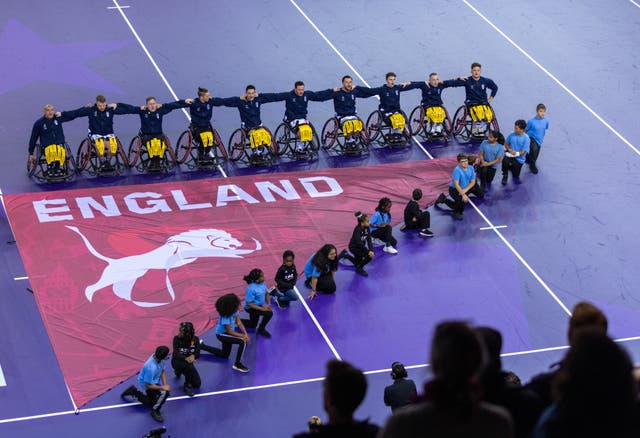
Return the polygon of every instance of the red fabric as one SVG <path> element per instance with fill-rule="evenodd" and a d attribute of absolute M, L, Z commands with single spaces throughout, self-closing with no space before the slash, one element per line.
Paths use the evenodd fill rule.
<path fill-rule="evenodd" d="M 253 267 L 262 267 L 268 279 L 273 279 L 285 248 L 296 251 L 299 271 L 311 253 L 328 241 L 345 248 L 356 221 L 353 215 L 356 210 L 372 213 L 380 197 L 389 196 L 394 202 L 392 214 L 395 223 L 402 221 L 402 211 L 414 188 L 423 188 L 423 204 L 431 202 L 446 189 L 455 162 L 449 159 L 375 166 L 176 182 L 138 186 L 110 187 L 5 196 L 7 211 L 37 302 L 64 376 L 77 405 L 81 406 L 135 373 L 158 345 L 170 345 L 179 321 L 191 320 L 199 334 L 211 328 L 217 320 L 214 303 L 221 294 L 233 292 L 243 298 L 245 285 L 242 279 Z M 284 188 L 287 180 L 299 198 L 285 200 L 276 193 L 269 203 L 255 185 L 267 182 Z M 217 206 L 232 183 L 249 194 L 257 202 L 227 201 L 227 205 Z M 218 249 L 220 233 L 216 229 L 232 234 L 234 248 L 248 251 L 234 258 L 228 257 L 234 250 Z M 95 209 L 85 209 L 84 218 L 79 206 L 94 202 L 107 206 L 108 216 Z M 141 215 L 140 208 L 149 208 L 147 202 L 156 203 L 158 211 Z M 311 197 L 303 182 L 316 191 L 326 196 Z M 200 240 L 192 240 L 184 233 L 191 230 L 200 235 Z M 110 281 L 91 289 L 103 277 Z M 95 250 L 93 254 L 81 233 Z M 319 177 L 314 183 L 307 179 Z"/>

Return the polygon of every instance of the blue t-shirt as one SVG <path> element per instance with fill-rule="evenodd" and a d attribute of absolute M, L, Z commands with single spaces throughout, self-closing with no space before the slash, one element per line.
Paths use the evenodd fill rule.
<path fill-rule="evenodd" d="M 161 378 L 162 373 L 164 370 L 164 360 L 158 363 L 152 354 L 151 357 L 146 361 L 141 370 L 138 376 L 138 381 L 142 389 L 146 391 L 146 383 L 156 385 L 162 385 Z"/>
<path fill-rule="evenodd" d="M 249 309 L 249 302 L 259 306 L 263 306 L 265 303 L 265 297 L 267 293 L 267 288 L 264 281 L 263 283 L 252 283 L 248 285 L 246 289 L 246 293 L 244 305 L 245 309 Z"/>
<path fill-rule="evenodd" d="M 306 263 L 304 269 L 305 277 L 309 279 L 312 277 L 320 277 L 321 273 L 316 265 L 313 264 L 312 261 L 315 255 L 315 253 L 311 255 L 311 256 Z"/>
<path fill-rule="evenodd" d="M 539 118 L 536 116 L 528 120 L 525 130 L 528 135 L 533 138 L 541 147 L 545 136 L 546 131 L 549 127 L 549 123 L 547 117 Z"/>
<path fill-rule="evenodd" d="M 376 226 L 379 225 L 383 223 L 390 223 L 391 219 L 389 213 L 377 211 L 370 217 L 370 230 L 373 231 L 380 227 Z"/>
<path fill-rule="evenodd" d="M 236 326 L 236 318 L 238 315 L 237 311 L 230 316 L 226 317 L 220 316 L 219 320 L 216 326 L 215 331 L 216 334 L 223 334 L 227 333 L 227 332 L 224 326 L 229 325 L 231 330 L 235 332 Z"/>
<path fill-rule="evenodd" d="M 530 137 L 526 134 L 517 135 L 514 131 L 512 133 L 508 135 L 506 139 L 506 143 L 509 143 L 511 149 L 515 151 L 525 151 L 526 153 L 515 158 L 519 163 L 524 164 L 526 158 L 526 154 L 530 151 Z"/>
<path fill-rule="evenodd" d="M 504 157 L 504 146 L 496 142 L 493 145 L 486 140 L 481 143 L 480 149 L 483 154 L 484 161 L 489 162 L 493 161 L 499 157 Z M 498 163 L 494 163 L 496 164 L 491 165 L 492 168 L 498 168 Z"/>
<path fill-rule="evenodd" d="M 469 185 L 471 181 L 475 180 L 475 172 L 473 166 L 468 166 L 466 170 L 462 169 L 461 165 L 457 165 L 452 174 L 452 182 L 450 183 L 450 187 L 455 187 L 454 181 L 458 181 L 461 189 L 463 189 Z"/>

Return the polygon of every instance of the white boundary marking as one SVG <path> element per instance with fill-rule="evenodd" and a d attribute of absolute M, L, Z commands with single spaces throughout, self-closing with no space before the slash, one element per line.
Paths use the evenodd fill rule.
<path fill-rule="evenodd" d="M 482 227 L 478 229 L 480 230 L 493 230 L 497 229 L 508 228 L 508 226 L 506 225 L 497 225 L 499 226 L 489 227 Z"/>
<path fill-rule="evenodd" d="M 23 276 L 25 277 L 14 277 L 14 279 L 15 281 L 20 280 L 27 280 L 28 278 L 28 276 Z"/>
<path fill-rule="evenodd" d="M 120 6 L 110 6 L 106 8 L 111 10 L 114 9 L 127 9 L 131 7 L 128 5 L 124 5 Z"/>
<path fill-rule="evenodd" d="M 83 409 L 62 411 L 44 414 L 29 416 L 4 419 L 0 419 L 0 424 L 19 422 L 60 416 L 124 408 L 141 404 L 138 402 L 131 402 Z M 193 398 L 202 398 L 228 394 L 296 385 L 323 381 L 325 377 L 311 378 L 277 383 L 222 390 L 196 394 Z M 566 350 L 570 346 L 565 345 L 561 346 L 527 350 L 501 354 L 501 357 L 509 357 L 534 354 L 555 351 Z M 640 341 L 640 336 L 615 339 L 614 341 L 618 343 L 636 341 Z M 377 369 L 363 372 L 366 375 L 371 375 L 384 373 L 392 371 L 389 369 Z M 417 364 L 404 367 L 407 369 L 418 369 L 430 366 L 429 364 Z M 181 400 L 191 398 L 185 395 L 184 396 L 170 397 L 167 401 Z"/>
<path fill-rule="evenodd" d="M 7 386 L 5 376 L 4 378 L 4 374 L 2 370 L 1 363 L 0 366 L 0 387 L 2 387 Z"/>
<path fill-rule="evenodd" d="M 639 8 L 640 8 L 640 4 L 635 2 L 634 0 L 629 0 L 630 2 Z"/>
<path fill-rule="evenodd" d="M 510 250 L 560 306 L 568 315 L 572 315 L 570 311 L 567 307 L 557 296 L 516 250 L 497 229 L 495 225 L 486 217 L 472 201 L 469 202 L 482 218 L 489 226 L 507 246 Z M 297 4 L 295 0 L 289 0 L 293 5 L 334 51 L 366 86 L 369 86 L 365 79 L 360 74 L 345 58 L 339 51 L 316 25 Z M 431 160 L 433 157 L 414 136 L 413 139 Z M 591 111 L 595 115 L 599 118 L 595 112 Z M 637 151 L 640 156 L 640 151 Z"/>
<path fill-rule="evenodd" d="M 629 141 L 623 136 L 590 107 L 572 91 L 522 48 L 516 43 L 485 16 L 466 0 L 462 0 L 462 1 L 514 47 L 539 68 L 550 78 L 562 88 L 582 106 L 597 119 L 632 150 L 638 155 L 640 155 L 640 151 Z"/>
<path fill-rule="evenodd" d="M 322 327 L 309 307 L 308 304 L 300 292 L 296 285 L 294 286 L 294 290 L 298 296 L 300 301 L 304 307 L 314 323 L 331 350 L 334 355 L 338 360 L 342 360 L 341 357 L 328 337 L 326 333 Z"/>
<path fill-rule="evenodd" d="M 126 6 L 120 6 L 117 0 L 112 0 L 115 6 L 111 9 L 117 9 L 120 14 L 143 50 L 172 96 L 176 100 L 180 100 L 171 86 L 163 73 L 143 42 L 135 29 L 122 9 Z M 181 108 L 183 113 L 189 121 L 191 121 L 191 117 L 185 108 Z M 217 167 L 223 177 L 227 179 L 227 175 L 219 164 Z"/>

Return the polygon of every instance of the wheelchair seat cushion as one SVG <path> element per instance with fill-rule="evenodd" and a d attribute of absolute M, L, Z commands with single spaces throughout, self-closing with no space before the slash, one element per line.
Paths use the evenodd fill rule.
<path fill-rule="evenodd" d="M 444 108 L 440 106 L 436 106 L 434 107 L 428 107 L 425 114 L 427 122 L 432 123 L 443 123 L 446 115 Z"/>
<path fill-rule="evenodd" d="M 489 123 L 492 121 L 493 117 L 492 109 L 488 105 L 482 104 L 480 105 L 474 105 L 469 108 L 469 112 L 473 122 L 476 122 L 481 120 L 485 120 Z"/>
<path fill-rule="evenodd" d="M 308 124 L 300 124 L 302 125 L 298 125 L 298 126 L 300 141 L 305 142 L 310 142 L 312 139 L 312 134 L 313 132 L 311 126 Z"/>
<path fill-rule="evenodd" d="M 63 145 L 57 144 L 52 144 L 45 147 L 44 151 L 45 159 L 48 165 L 50 165 L 55 162 L 59 162 L 61 166 L 65 162 L 66 158 L 66 151 Z"/>
<path fill-rule="evenodd" d="M 394 113 L 388 117 L 391 123 L 392 128 L 395 129 L 403 129 L 405 125 L 405 120 L 404 116 L 400 113 Z"/>
<path fill-rule="evenodd" d="M 270 145 L 272 140 L 271 135 L 266 129 L 262 128 L 258 128 L 251 131 L 249 136 L 250 138 L 250 145 L 253 150 L 263 145 L 268 146 Z"/>

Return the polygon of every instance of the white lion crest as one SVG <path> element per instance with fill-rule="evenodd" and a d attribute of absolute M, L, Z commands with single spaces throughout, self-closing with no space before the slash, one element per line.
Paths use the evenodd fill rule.
<path fill-rule="evenodd" d="M 240 258 L 245 255 L 261 249 L 260 241 L 254 239 L 257 248 L 248 250 L 244 249 L 237 249 L 243 244 L 226 231 L 215 229 L 200 229 L 187 231 L 171 237 L 167 241 L 163 246 L 146 253 L 114 259 L 105 256 L 99 253 L 77 227 L 68 226 L 66 227 L 78 234 L 82 239 L 89 252 L 99 259 L 108 263 L 98 281 L 85 289 L 86 298 L 91 302 L 95 292 L 105 287 L 111 286 L 116 296 L 131 302 L 140 307 L 155 307 L 168 304 L 171 302 L 148 302 L 132 300 L 132 293 L 135 282 L 152 269 L 161 269 L 166 271 L 166 286 L 172 302 L 175 298 L 175 294 L 169 278 L 169 271 L 173 268 L 179 267 L 194 262 L 200 257 L 225 257 Z"/>

